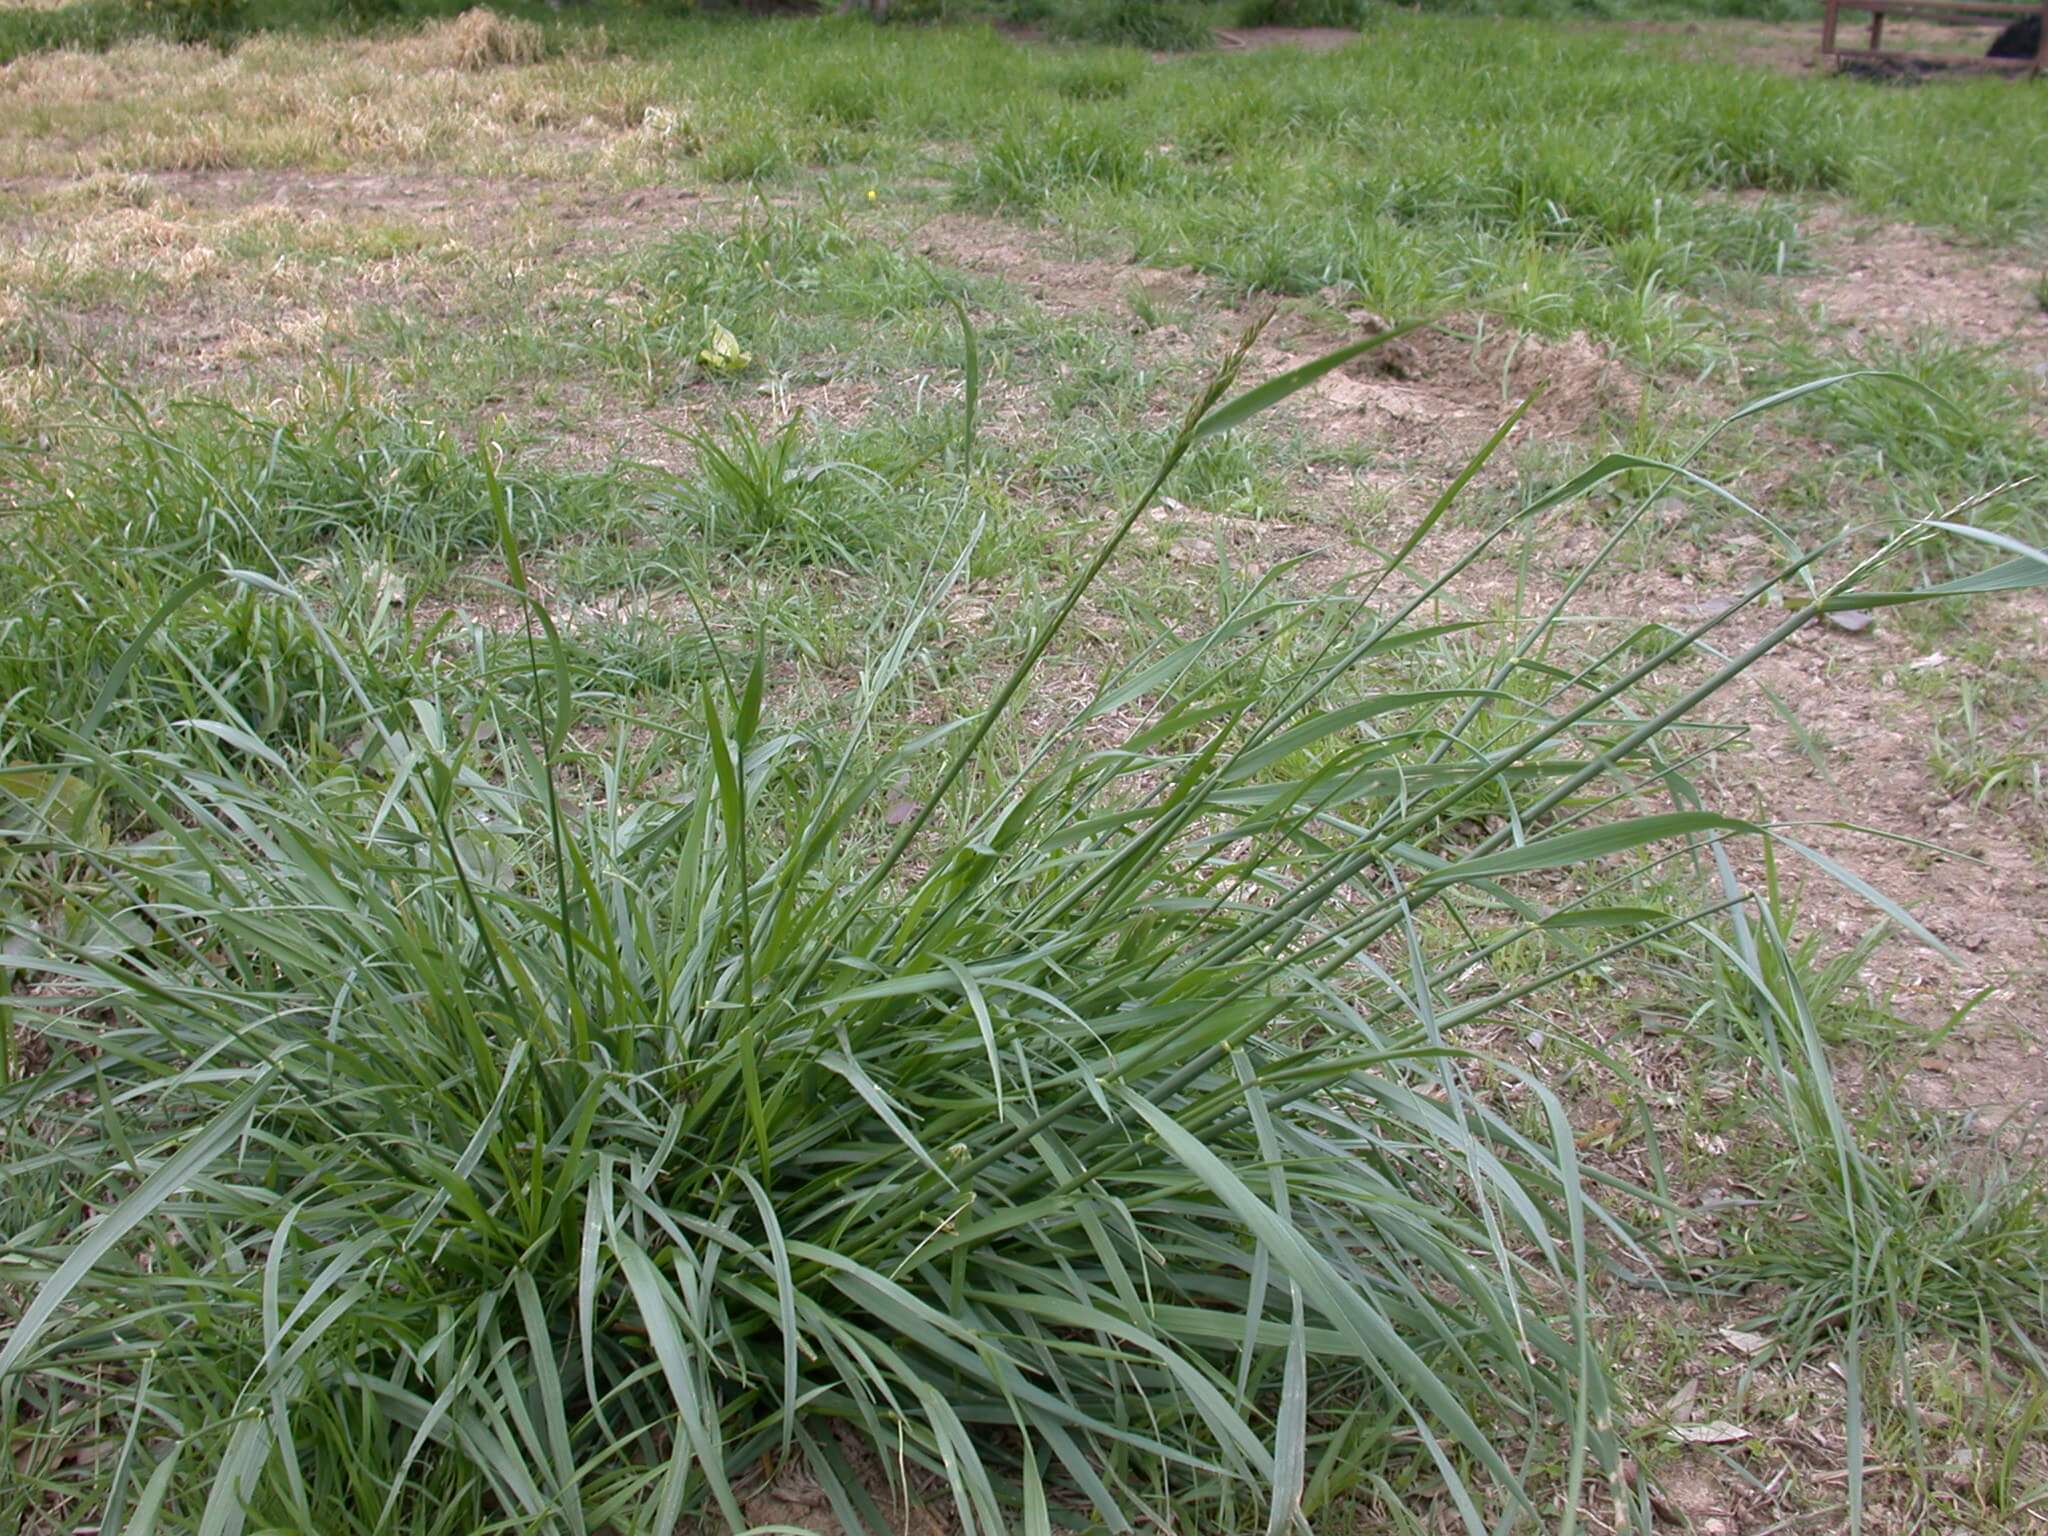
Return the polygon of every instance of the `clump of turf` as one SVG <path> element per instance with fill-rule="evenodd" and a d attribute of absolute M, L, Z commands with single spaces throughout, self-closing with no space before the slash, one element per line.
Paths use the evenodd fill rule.
<path fill-rule="evenodd" d="M 110 1530 L 172 1508 L 207 1531 L 388 1529 L 670 1532 L 693 1511 L 742 1530 L 757 1469 L 800 1460 L 849 1530 L 887 1528 L 855 1461 L 942 1485 L 962 1532 L 1052 1529 L 1051 1510 L 1103 1527 L 1287 1531 L 1358 1486 L 1392 1504 L 1417 1475 L 1464 1507 L 1537 1507 L 1512 1458 L 1563 1469 L 1543 1499 L 1578 1508 L 1589 1460 L 1615 1470 L 1612 1420 L 1584 1281 L 1603 1212 L 1581 1174 L 1563 1108 L 1542 1081 L 1464 1047 L 1462 1030 L 1697 916 L 1615 902 L 1615 859 L 1639 848 L 1763 831 L 1704 811 L 1637 808 L 1683 784 L 1686 714 L 1825 611 L 2039 583 L 2048 564 L 2031 554 L 1923 593 L 1871 592 L 1876 556 L 1698 676 L 1700 641 L 1770 587 L 1699 623 L 1564 665 L 1567 596 L 1475 679 L 1417 689 L 1395 659 L 1472 627 L 1432 622 L 1443 586 L 1510 532 L 1572 499 L 1661 467 L 1616 541 L 1680 471 L 1618 453 L 1523 507 L 1448 563 L 1414 558 L 1511 423 L 1357 591 L 1308 601 L 1255 583 L 1206 631 L 1161 642 L 1007 763 L 991 742 L 1070 619 L 1189 453 L 1379 344 L 1394 328 L 1233 396 L 1247 336 L 979 713 L 874 746 L 895 681 L 919 663 L 914 620 L 861 672 L 854 728 L 832 743 L 775 724 L 765 657 L 709 686 L 650 777 L 579 743 L 577 697 L 554 622 L 532 595 L 512 526 L 513 491 L 478 458 L 525 661 L 518 687 L 362 700 L 347 755 L 288 758 L 203 687 L 153 750 L 121 751 L 99 728 L 138 651 L 211 576 L 144 617 L 97 701 L 50 759 L 0 776 L 0 880 L 12 1016 L 36 1060 L 0 1092 L 0 1293 L 17 1312 L 0 1352 L 0 1436 L 38 1509 L 89 1510 Z M 726 491 L 779 493 L 791 464 L 769 440 Z M 1533 974 L 1493 969 L 1504 949 L 1553 934 L 1568 944 Z M 115 838 L 91 808 L 115 796 L 132 824 Z"/>

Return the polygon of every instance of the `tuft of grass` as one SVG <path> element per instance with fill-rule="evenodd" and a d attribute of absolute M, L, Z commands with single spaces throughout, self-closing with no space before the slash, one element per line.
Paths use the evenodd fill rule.
<path fill-rule="evenodd" d="M 36 510 L 57 518 L 81 505 L 95 527 L 139 550 L 192 563 L 274 567 L 344 536 L 401 546 L 414 561 L 449 561 L 491 546 L 497 534 L 487 489 L 492 470 L 445 425 L 400 414 L 365 396 L 345 374 L 291 415 L 254 415 L 210 399 L 175 402 L 156 415 L 128 399 L 121 414 L 91 424 L 55 457 L 23 449 L 10 454 L 9 468 L 46 493 Z M 570 473 L 532 481 L 513 476 L 512 515 L 524 538 L 539 539 L 604 522 L 616 500 L 612 476 Z"/>
<path fill-rule="evenodd" d="M 693 501 L 709 539 L 753 552 L 773 548 L 807 559 L 831 559 L 850 564 L 874 541 L 873 529 L 859 517 L 857 492 L 882 485 L 874 472 L 851 460 L 818 458 L 809 451 L 803 418 L 793 418 L 780 427 L 764 431 L 745 415 L 729 414 L 722 436 L 701 432 L 688 439 L 697 459 L 698 489 Z"/>
<path fill-rule="evenodd" d="M 702 151 L 702 161 L 706 174 L 719 181 L 746 182 L 769 179 L 783 171 L 789 164 L 789 151 L 779 132 L 774 127 L 748 122 L 742 122 L 709 138 Z"/>
<path fill-rule="evenodd" d="M 1198 7 L 1187 0 L 1094 0 L 1090 3 L 1062 8 L 1052 14 L 1050 30 L 1057 36 L 1080 41 L 1128 46 L 1159 52 L 1170 52 L 1206 49 L 1214 43 L 1211 28 Z"/>
<path fill-rule="evenodd" d="M 1747 1230 L 1724 1272 L 1770 1298 L 1768 1319 L 1795 1359 L 1859 1335 L 1861 1348 L 1888 1348 L 1901 1365 L 1925 1339 L 1986 1345 L 2006 1363 L 2048 1376 L 2048 1200 L 2024 1159 L 1947 1116 L 1914 1110 L 1893 1097 L 1860 1108 L 1857 1128 L 1834 1135 L 1810 1092 L 1801 1095 L 1802 1142 L 1776 1172 L 1775 1198 Z"/>
<path fill-rule="evenodd" d="M 1391 664 L 1445 637 L 1431 606 L 1442 585 L 1525 522 L 1644 466 L 1608 459 L 1512 515 L 1433 577 L 1414 562 L 1457 486 L 1356 596 L 1304 601 L 1252 582 L 1195 634 L 1170 632 L 1007 762 L 995 734 L 1180 461 L 1394 332 L 1232 396 L 1248 336 L 977 713 L 877 742 L 894 681 L 916 662 L 915 618 L 862 669 L 854 728 L 834 747 L 774 720 L 766 655 L 700 689 L 693 723 L 632 721 L 585 749 L 568 649 L 525 575 L 514 485 L 479 455 L 480 504 L 497 528 L 523 689 L 415 689 L 339 761 L 250 752 L 220 710 L 168 750 L 124 752 L 99 729 L 127 676 L 117 665 L 74 733 L 0 782 L 10 1019 L 40 1059 L 1 1091 L 5 1286 L 22 1304 L 0 1354 L 0 1418 L 17 1474 L 7 1498 L 108 1520 L 173 1508 L 220 1529 L 670 1529 L 693 1511 L 742 1529 L 751 1470 L 799 1458 L 850 1529 L 884 1527 L 848 1443 L 893 1484 L 937 1477 L 962 1530 L 1048 1529 L 1053 1506 L 1095 1522 L 1286 1528 L 1357 1488 L 1391 1502 L 1419 1469 L 1465 1505 L 1536 1506 L 1504 1447 L 1559 1440 L 1565 1507 L 1614 1449 L 1585 1283 L 1592 1232 L 1612 1225 L 1578 1167 L 1563 1107 L 1542 1083 L 1464 1049 L 1463 1028 L 1585 972 L 1603 948 L 1488 981 L 1490 957 L 1556 932 L 1626 947 L 1691 919 L 1612 903 L 1612 862 L 1639 849 L 1762 830 L 1703 812 L 1636 810 L 1683 771 L 1671 734 L 1691 709 L 1830 606 L 1868 604 L 1869 561 L 1676 697 L 1654 686 L 1713 628 L 1559 667 L 1559 608 L 1501 655 L 1492 681 L 1416 689 Z M 788 496 L 795 447 L 742 432 L 731 491 Z M 2048 562 L 2019 558 L 1961 591 L 2040 581 Z M 173 621 L 206 581 L 142 618 L 125 656 Z M 1471 1076 L 1513 1076 L 1524 1111 L 1506 1119 Z M 115 796 L 132 831 L 103 837 L 80 808 Z M 131 1428 L 115 1454 L 73 1455 L 112 1418 Z M 1475 826 L 1462 808 L 1501 796 L 1511 815 Z M 940 610 L 966 559 L 936 577 L 925 612 Z"/>
<path fill-rule="evenodd" d="M 946 313 L 943 290 L 928 264 L 885 241 L 857 237 L 835 220 L 803 213 L 770 211 L 753 214 L 728 232 L 688 231 L 639 251 L 613 275 L 620 292 L 590 306 L 575 338 L 556 344 L 569 360 L 591 365 L 631 385 L 648 401 L 660 398 L 685 379 L 699 376 L 697 364 L 719 324 L 765 369 L 786 370 L 823 337 L 843 333 L 848 325 L 878 326 L 895 317 L 927 309 L 935 317 Z"/>
<path fill-rule="evenodd" d="M 1726 928 L 1709 933 L 1720 976 L 1709 989 L 1734 1027 L 1719 1033 L 1720 1048 L 1756 1070 L 1763 1090 L 1740 1110 L 1751 1129 L 1749 1184 L 1769 1192 L 1736 1218 L 1723 1254 L 1708 1267 L 1714 1280 L 1755 1296 L 1763 1309 L 1749 1324 L 1768 1333 L 1794 1362 L 1825 1351 L 1838 1358 L 1846 1388 L 1848 1527 L 1861 1530 L 1876 1436 L 1897 1433 L 1918 1445 L 1920 1396 L 1910 1375 L 1931 1346 L 1960 1346 L 1988 1372 L 2035 1391 L 2048 1371 L 2048 1200 L 2024 1141 L 1957 1116 L 1916 1110 L 1871 1071 L 1853 1110 L 1840 1099 L 1828 1054 L 1831 1041 L 1887 1046 L 1910 1037 L 1924 1051 L 1961 1022 L 1971 1002 L 1930 1038 L 1860 999 L 1857 977 L 1876 935 L 1838 957 L 1823 959 L 1814 940 L 1794 943 L 1774 857 L 1766 850 L 1764 891 L 1732 906 Z M 1979 1490 L 1993 1503 L 2010 1503 L 2010 1488 Z M 1725 890 L 1737 890 L 1725 859 L 1720 865 Z"/>
<path fill-rule="evenodd" d="M 1841 446 L 1876 458 L 1888 468 L 1955 478 L 1967 475 L 1977 484 L 2021 480 L 2048 472 L 2048 445 L 2027 425 L 2026 412 L 2040 384 L 1993 354 L 1929 333 L 1903 343 L 1874 343 L 1855 361 L 1794 343 L 1780 348 L 1764 376 L 1788 380 L 1860 365 L 1902 375 L 1919 387 L 1899 390 L 1876 380 L 1844 392 L 1811 420 L 1815 433 Z"/>
<path fill-rule="evenodd" d="M 870 77 L 832 71 L 819 73 L 803 85 L 802 98 L 806 111 L 822 122 L 847 129 L 867 129 L 876 126 L 884 117 L 888 102 L 882 83 Z"/>
<path fill-rule="evenodd" d="M 1094 107 L 1073 109 L 1048 122 L 1021 118 L 1005 125 L 974 159 L 960 186 L 961 199 L 972 205 L 1024 211 L 1040 207 L 1064 188 L 1083 188 L 1122 193 L 1138 185 L 1149 168 L 1149 155 L 1112 110 Z"/>
<path fill-rule="evenodd" d="M 1058 94 L 1074 101 L 1089 102 L 1121 99 L 1129 96 L 1143 78 L 1143 61 L 1134 54 L 1116 51 L 1088 55 L 1066 63 L 1052 79 L 1052 87 Z"/>
<path fill-rule="evenodd" d="M 1700 994 L 1688 1026 L 1723 1056 L 1756 1061 L 1777 1061 L 1783 1050 L 1781 1012 L 1797 1003 L 1822 1047 L 1860 1047 L 1876 1057 L 1921 1033 L 1865 990 L 1865 966 L 1891 932 L 1892 924 L 1881 919 L 1846 948 L 1830 946 L 1819 928 L 1802 929 L 1799 904 L 1778 888 L 1774 864 L 1760 903 L 1769 920 L 1766 938 L 1745 949 L 1739 924 L 1736 943 L 1711 946 L 1712 976 L 1697 984 L 1680 979 L 1676 989 Z"/>
<path fill-rule="evenodd" d="M 1983 684 L 1966 677 L 1959 686 L 1953 712 L 1934 723 L 1929 742 L 1929 763 L 1937 783 L 1950 794 L 1969 800 L 1973 807 L 2026 805 L 2038 812 L 2048 810 L 2048 747 L 2042 744 L 2048 725 L 2024 714 L 2007 727 L 1982 707 Z"/>
<path fill-rule="evenodd" d="M 17 494 L 12 523 L 17 553 L 0 567 L 0 749 L 33 760 L 68 749 L 81 720 L 99 721 L 103 743 L 155 744 L 173 721 L 228 718 L 254 739 L 338 748 L 362 728 L 364 712 L 402 697 L 428 663 L 432 635 L 410 633 L 406 582 L 489 547 L 498 523 L 490 487 L 502 487 L 507 516 L 526 538 L 596 531 L 620 522 L 625 489 L 614 475 L 535 473 L 489 463 L 440 426 L 397 415 L 363 397 L 345 377 L 290 418 L 250 415 L 214 402 L 185 402 L 152 414 L 133 401 L 57 435 L 54 448 L 9 447 L 0 462 Z M 213 590 L 185 590 L 210 578 L 225 582 Z M 171 603 L 161 624 L 143 622 Z"/>

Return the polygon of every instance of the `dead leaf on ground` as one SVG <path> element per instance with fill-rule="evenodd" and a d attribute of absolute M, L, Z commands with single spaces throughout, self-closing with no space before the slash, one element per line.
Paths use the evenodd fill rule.
<path fill-rule="evenodd" d="M 1671 1438 L 1682 1443 L 1712 1445 L 1738 1443 L 1751 1439 L 1751 1432 L 1739 1425 L 1723 1420 L 1715 1420 L 1700 1424 L 1673 1425 L 1669 1431 Z"/>
<path fill-rule="evenodd" d="M 1723 1343 L 1742 1355 L 1753 1357 L 1771 1348 L 1771 1340 L 1763 1335 L 1730 1327 L 1723 1327 L 1717 1331 Z"/>

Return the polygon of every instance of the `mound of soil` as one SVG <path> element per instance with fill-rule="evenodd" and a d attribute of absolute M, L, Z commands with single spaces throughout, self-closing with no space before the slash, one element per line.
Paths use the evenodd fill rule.
<path fill-rule="evenodd" d="M 1565 437 L 1605 413 L 1628 415 L 1639 403 L 1639 384 L 1627 368 L 1583 333 L 1552 341 L 1482 324 L 1477 316 L 1447 316 L 1438 325 L 1413 332 L 1329 375 L 1304 394 L 1303 412 L 1310 425 L 1329 436 L 1346 439 L 1367 430 L 1400 452 L 1443 467 L 1455 467 L 1521 400 L 1538 396 L 1527 419 L 1532 427 Z M 1343 337 L 1319 328 L 1295 330 L 1282 323 L 1267 339 L 1277 347 L 1272 366 L 1283 368 L 1349 339 L 1386 328 L 1386 321 L 1361 309 L 1346 307 L 1354 329 Z"/>

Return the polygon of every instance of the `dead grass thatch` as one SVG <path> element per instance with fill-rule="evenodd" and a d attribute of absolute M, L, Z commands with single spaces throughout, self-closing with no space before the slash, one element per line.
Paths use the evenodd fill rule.
<path fill-rule="evenodd" d="M 545 36 L 537 25 L 521 20 L 501 17 L 487 7 L 477 6 L 447 20 L 424 27 L 413 37 L 406 39 L 402 50 L 416 67 L 454 69 L 473 73 L 500 66 L 520 66 L 540 63 L 546 52 Z"/>

